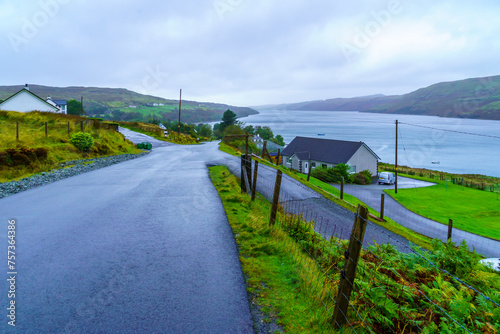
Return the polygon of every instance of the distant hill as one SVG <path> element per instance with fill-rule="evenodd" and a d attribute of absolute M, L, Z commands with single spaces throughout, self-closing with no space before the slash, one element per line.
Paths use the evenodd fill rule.
<path fill-rule="evenodd" d="M 401 114 L 430 115 L 445 117 L 455 117 L 500 120 L 500 76 L 490 76 L 492 77 L 476 78 L 435 84 L 428 87 L 419 89 L 409 94 L 388 96 L 380 95 L 350 98 L 339 98 L 275 106 L 275 108 L 285 108 L 291 110 L 339 111 L 356 111 Z"/>
<path fill-rule="evenodd" d="M 109 119 L 128 121 L 147 121 L 150 117 L 155 117 L 161 120 L 177 120 L 179 100 L 171 100 L 149 95 L 140 94 L 126 89 L 118 88 L 74 87 L 67 87 L 63 88 L 37 85 L 30 85 L 30 91 L 43 98 L 49 96 L 53 99 L 78 100 L 83 96 L 84 108 L 88 115 L 103 117 Z M 250 108 L 233 106 L 224 104 L 189 101 L 182 101 L 181 117 L 183 122 L 190 123 L 206 122 L 220 120 L 225 110 L 230 109 L 240 117 L 259 113 L 255 110 Z M 0 86 L 0 99 L 4 100 L 21 89 L 23 85 L 17 86 Z"/>

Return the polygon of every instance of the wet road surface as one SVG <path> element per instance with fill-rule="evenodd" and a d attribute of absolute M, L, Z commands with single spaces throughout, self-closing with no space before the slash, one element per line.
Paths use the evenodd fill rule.
<path fill-rule="evenodd" d="M 0 332 L 15 333 L 253 333 L 245 283 L 238 257 L 238 251 L 220 199 L 209 178 L 205 163 L 214 154 L 204 146 L 178 146 L 159 142 L 149 155 L 0 199 L 1 220 L 4 227 L 0 245 L 5 257 L 0 266 L 4 279 L 0 289 L 1 315 Z M 7 271 L 7 222 L 10 218 L 16 221 L 16 328 L 7 324 L 8 285 L 5 279 Z M 217 153 L 217 145 L 212 145 L 213 151 Z"/>

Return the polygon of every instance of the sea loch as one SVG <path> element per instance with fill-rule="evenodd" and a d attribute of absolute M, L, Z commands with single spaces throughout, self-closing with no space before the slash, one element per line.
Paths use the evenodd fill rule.
<path fill-rule="evenodd" d="M 260 114 L 239 119 L 249 125 L 269 126 L 275 134 L 281 134 L 287 144 L 296 136 L 301 136 L 356 141 L 363 141 L 373 149 L 380 157 L 382 162 L 394 163 L 395 157 L 395 121 L 399 120 L 399 149 L 398 164 L 464 174 L 481 174 L 500 177 L 500 121 L 481 120 L 454 118 L 443 118 L 431 116 L 396 115 L 369 113 L 336 111 L 300 111 L 278 110 L 259 110 Z"/>

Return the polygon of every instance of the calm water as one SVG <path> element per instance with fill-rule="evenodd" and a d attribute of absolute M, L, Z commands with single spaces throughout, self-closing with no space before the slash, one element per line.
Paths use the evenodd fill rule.
<path fill-rule="evenodd" d="M 355 141 L 363 141 L 380 157 L 382 162 L 395 163 L 395 119 L 404 123 L 399 125 L 399 153 L 398 164 L 457 173 L 482 174 L 500 177 L 500 138 L 492 138 L 411 126 L 407 124 L 500 137 L 500 121 L 443 118 L 430 116 L 394 115 L 352 112 L 306 111 L 266 110 L 259 110 L 260 114 L 239 119 L 249 125 L 269 126 L 275 134 L 281 134 L 287 144 L 296 136 L 301 136 Z M 431 164 L 438 161 L 440 164 Z"/>

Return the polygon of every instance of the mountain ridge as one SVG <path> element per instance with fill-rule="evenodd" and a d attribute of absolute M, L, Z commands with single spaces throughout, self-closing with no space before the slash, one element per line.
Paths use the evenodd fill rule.
<path fill-rule="evenodd" d="M 156 117 L 161 120 L 176 120 L 177 116 L 179 101 L 150 95 L 145 95 L 123 88 L 90 87 L 80 86 L 58 87 L 29 84 L 30 91 L 44 99 L 49 96 L 53 99 L 68 100 L 74 99 L 79 101 L 83 95 L 84 108 L 88 115 L 97 116 L 110 119 L 129 121 L 143 121 L 150 117 Z M 230 109 L 236 113 L 239 118 L 258 113 L 255 109 L 246 107 L 240 107 L 219 103 L 182 100 L 182 122 L 204 122 L 220 120 L 225 110 Z M 5 99 L 22 89 L 25 85 L 13 85 L 9 86 L 0 86 L 0 99 Z"/>
<path fill-rule="evenodd" d="M 454 81 L 442 82 L 418 89 L 412 92 L 401 95 L 376 95 L 350 98 L 337 98 L 289 104 L 274 105 L 274 108 L 293 110 L 338 111 L 354 111 L 399 114 L 426 115 L 431 116 L 470 118 L 500 120 L 500 76 L 472 78 Z"/>

